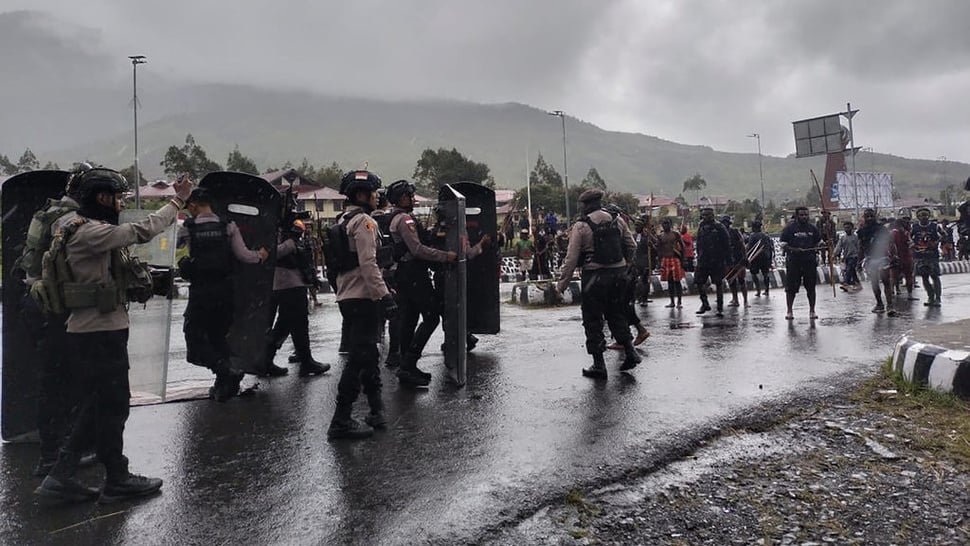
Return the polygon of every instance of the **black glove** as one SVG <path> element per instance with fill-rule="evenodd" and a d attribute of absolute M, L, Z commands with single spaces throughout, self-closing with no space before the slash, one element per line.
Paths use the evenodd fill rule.
<path fill-rule="evenodd" d="M 383 304 L 385 317 L 388 319 L 392 319 L 396 316 L 398 311 L 398 307 L 392 295 L 391 294 L 387 294 L 381 298 L 380 302 Z"/>

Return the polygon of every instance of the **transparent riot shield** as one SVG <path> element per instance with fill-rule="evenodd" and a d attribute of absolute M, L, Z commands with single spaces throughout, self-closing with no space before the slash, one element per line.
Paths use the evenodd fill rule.
<path fill-rule="evenodd" d="M 490 238 L 491 244 L 484 247 L 481 254 L 468 260 L 466 268 L 467 282 L 467 328 L 469 332 L 477 334 L 497 334 L 500 330 L 500 307 L 499 284 L 501 272 L 501 259 L 499 249 L 496 243 L 498 230 L 495 195 L 494 190 L 474 182 L 463 182 L 450 185 L 453 189 L 461 193 L 465 198 L 465 222 L 468 245 L 475 246 L 486 235 Z"/>
<path fill-rule="evenodd" d="M 32 307 L 22 273 L 15 272 L 14 265 L 24 249 L 28 227 L 35 212 L 44 206 L 47 200 L 61 198 L 70 174 L 64 171 L 34 171 L 17 175 L 6 180 L 2 187 L 2 281 L 2 369 L 0 373 L 0 436 L 6 441 L 28 438 L 37 425 L 37 399 L 39 392 L 39 364 L 46 356 L 38 340 L 41 317 L 36 309 L 25 309 L 25 305 Z"/>
<path fill-rule="evenodd" d="M 270 252 L 270 257 L 259 264 L 238 264 L 233 278 L 234 292 L 234 316 L 229 336 L 233 367 L 250 373 L 259 374 L 265 370 L 266 334 L 272 324 L 274 310 L 272 295 L 278 229 L 283 211 L 283 199 L 278 190 L 263 178 L 249 174 L 229 172 L 216 172 L 207 174 L 199 184 L 208 190 L 213 201 L 212 210 L 222 218 L 234 222 L 238 227 L 248 248 L 252 249 L 265 248 Z"/>
<path fill-rule="evenodd" d="M 152 272 L 155 295 L 144 304 L 131 303 L 129 307 L 129 380 L 132 399 L 138 404 L 161 402 L 165 400 L 168 379 L 170 346 L 173 317 L 173 280 L 178 226 L 176 222 L 159 235 L 144 244 L 133 245 L 130 249 L 131 253 L 149 266 Z M 139 222 L 155 211 L 142 209 L 124 209 L 119 219 L 120 223 Z"/>
<path fill-rule="evenodd" d="M 447 264 L 444 274 L 444 304 L 442 323 L 445 338 L 444 353 L 446 367 L 449 371 L 449 379 L 459 387 L 464 386 L 467 380 L 466 336 L 467 332 L 466 296 L 467 292 L 466 277 L 467 258 L 464 245 L 467 240 L 465 208 L 465 197 L 449 184 L 440 189 L 438 198 L 439 220 L 445 229 L 446 249 L 458 253 L 458 259 L 452 264 Z"/>

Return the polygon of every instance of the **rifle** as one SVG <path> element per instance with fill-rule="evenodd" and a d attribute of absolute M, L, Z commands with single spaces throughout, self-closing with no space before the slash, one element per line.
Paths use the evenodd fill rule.
<path fill-rule="evenodd" d="M 833 297 L 836 297 L 835 275 L 834 260 L 834 248 L 830 237 L 825 241 L 827 242 L 828 262 L 830 274 L 830 282 L 833 292 Z M 812 169 L 810 169 L 810 173 L 817 191 L 820 199 L 820 207 L 823 213 L 826 212 L 825 201 L 817 178 Z"/>

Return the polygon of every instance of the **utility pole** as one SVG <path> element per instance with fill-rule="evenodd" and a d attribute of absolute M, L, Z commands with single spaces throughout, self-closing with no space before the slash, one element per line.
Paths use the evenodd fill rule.
<path fill-rule="evenodd" d="M 138 123 L 137 112 L 138 108 L 137 89 L 137 65 L 147 63 L 147 58 L 142 55 L 134 55 L 128 57 L 131 61 L 133 68 L 133 94 L 134 134 L 134 168 L 135 208 L 140 210 L 140 177 L 138 147 Z"/>
<path fill-rule="evenodd" d="M 566 215 L 566 224 L 568 228 L 571 219 L 568 186 L 568 176 L 566 139 L 565 116 L 564 112 L 559 109 L 548 114 L 561 118 L 562 126 L 563 156 L 564 178 L 565 209 Z"/>
<path fill-rule="evenodd" d="M 757 139 L 758 154 L 759 164 L 759 174 L 761 185 L 761 207 L 763 211 L 766 206 L 763 173 L 762 160 L 762 155 L 760 135 L 759 133 L 752 133 L 747 137 Z"/>

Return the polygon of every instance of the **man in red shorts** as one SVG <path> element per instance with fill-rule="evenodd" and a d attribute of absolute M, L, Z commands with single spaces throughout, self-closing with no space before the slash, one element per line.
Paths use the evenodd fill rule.
<path fill-rule="evenodd" d="M 682 292 L 681 281 L 686 277 L 681 263 L 684 252 L 684 245 L 680 233 L 672 230 L 672 220 L 665 217 L 661 222 L 662 232 L 659 236 L 657 249 L 661 262 L 660 279 L 667 282 L 670 303 L 665 308 L 681 308 Z"/>

